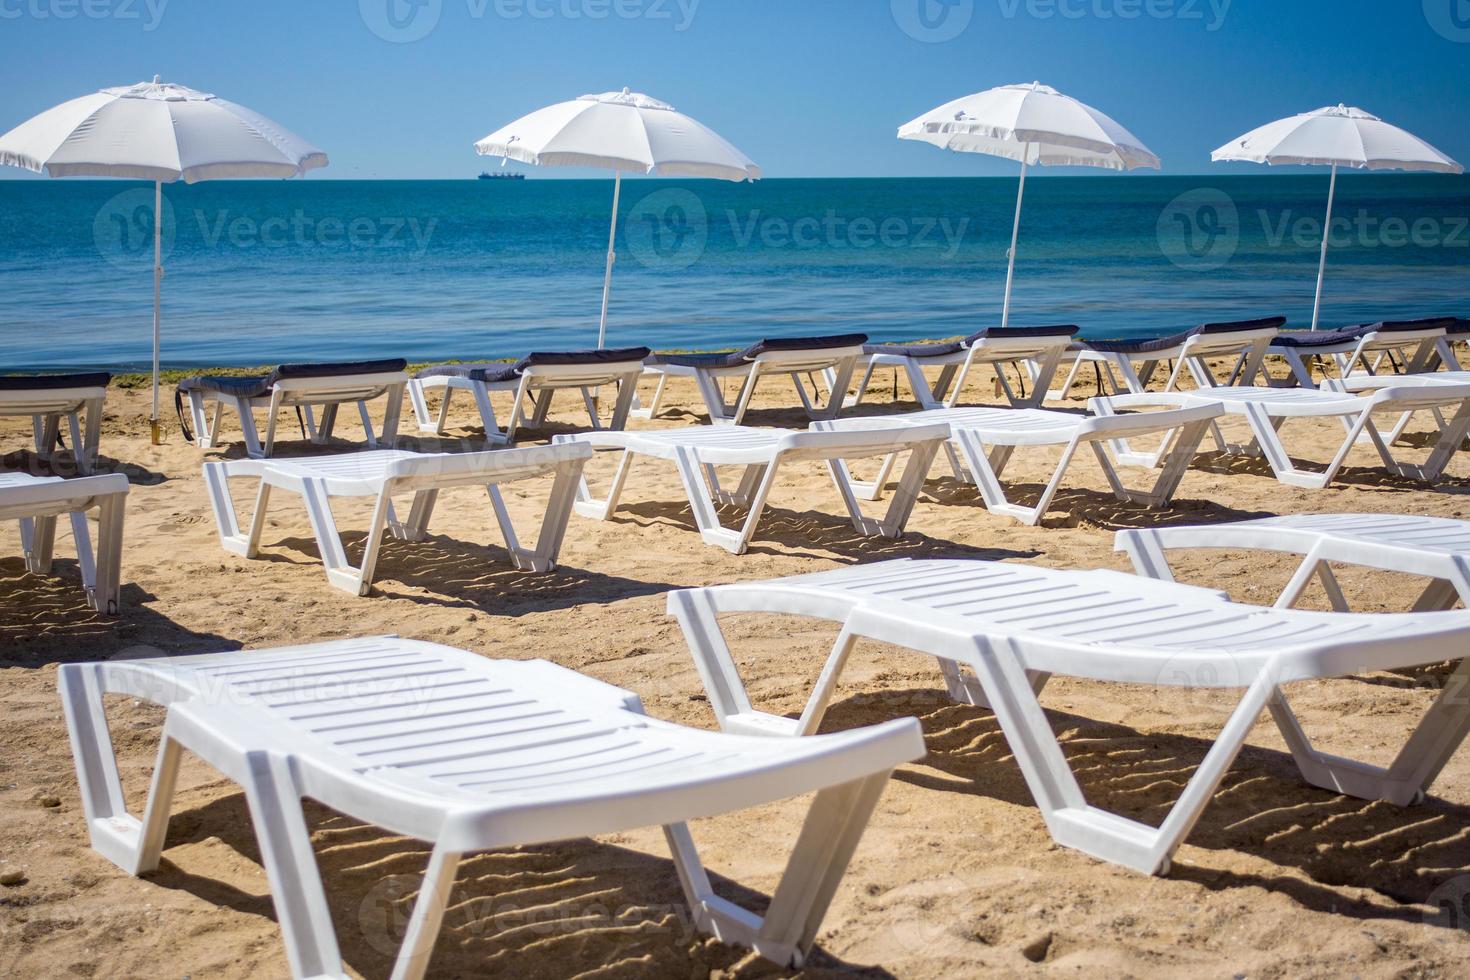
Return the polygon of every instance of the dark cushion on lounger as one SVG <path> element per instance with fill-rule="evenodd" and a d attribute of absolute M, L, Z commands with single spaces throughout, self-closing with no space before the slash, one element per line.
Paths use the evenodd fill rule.
<path fill-rule="evenodd" d="M 0 376 L 0 390 L 7 391 L 55 390 L 78 388 L 108 387 L 112 375 L 105 373 L 81 373 L 58 375 L 30 375 Z"/>
<path fill-rule="evenodd" d="M 417 380 L 439 377 L 463 378 L 485 383 L 502 383 L 518 379 L 526 368 L 536 366 L 553 366 L 640 363 L 651 354 L 647 347 L 554 352 L 534 352 L 514 364 L 505 363 L 458 364 L 435 366 L 416 373 Z"/>
<path fill-rule="evenodd" d="M 1252 320 L 1210 323 L 1180 333 L 1153 339 L 1125 340 L 1104 340 L 1085 342 L 1079 348 L 1102 352 L 1134 355 L 1156 353 L 1173 349 L 1182 345 L 1195 335 L 1217 335 L 1271 328 L 1278 329 L 1286 323 L 1285 317 L 1271 317 Z"/>
<path fill-rule="evenodd" d="M 1458 319 L 1447 329 L 1447 333 L 1453 335 L 1459 335 L 1470 334 L 1470 319 Z"/>
<path fill-rule="evenodd" d="M 272 382 L 278 379 L 292 379 L 393 373 L 405 371 L 407 364 L 405 359 L 382 359 L 369 361 L 314 363 L 282 364 L 271 373 Z"/>
<path fill-rule="evenodd" d="M 1209 323 L 1198 328 L 1198 332 L 1206 335 L 1223 334 L 1256 330 L 1273 329 L 1279 330 L 1285 327 L 1288 318 L 1284 317 L 1268 317 L 1249 320 Z"/>
<path fill-rule="evenodd" d="M 957 342 L 902 344 L 879 344 L 865 345 L 863 349 L 865 354 L 880 354 L 916 358 L 947 356 L 964 351 L 964 344 Z"/>
<path fill-rule="evenodd" d="M 1435 317 L 1410 320 L 1396 321 L 1385 321 L 1369 324 L 1364 324 L 1351 329 L 1357 330 L 1360 334 L 1406 332 L 1440 329 L 1448 329 L 1454 325 L 1455 319 L 1448 317 Z"/>
<path fill-rule="evenodd" d="M 836 349 L 860 347 L 868 342 L 869 338 L 866 334 L 848 334 L 810 337 L 765 339 L 749 347 L 744 353 L 748 359 L 752 359 L 764 353 L 774 352 Z"/>
<path fill-rule="evenodd" d="M 1155 353 L 1171 350 L 1183 344 L 1198 331 L 1192 330 L 1181 333 L 1157 338 L 1085 341 L 1078 346 L 1083 350 L 1090 350 L 1102 353 L 1112 353 L 1130 355 Z"/>
<path fill-rule="evenodd" d="M 406 370 L 407 362 L 401 358 L 370 361 L 352 362 L 282 364 L 266 376 L 198 376 L 185 379 L 178 384 L 179 392 L 200 391 L 214 392 L 235 397 L 255 398 L 268 394 L 277 380 L 290 379 L 339 377 L 364 374 L 378 374 L 400 372 Z"/>
<path fill-rule="evenodd" d="M 1363 336 L 1360 327 L 1351 329 L 1323 331 L 1294 331 L 1283 333 L 1272 341 L 1272 346 L 1305 349 L 1334 346 L 1349 343 L 1355 343 Z"/>
<path fill-rule="evenodd" d="M 1062 337 L 1072 338 L 1081 330 L 1076 325 L 1056 325 L 1054 326 L 1024 327 L 991 327 L 973 334 L 966 338 L 965 342 L 971 344 L 987 338 L 998 339 L 1017 338 L 1015 339 Z"/>
<path fill-rule="evenodd" d="M 588 365 L 636 362 L 641 362 L 652 353 L 648 347 L 631 347 L 633 348 L 588 350 L 560 352 L 533 352 L 521 360 L 518 366 L 523 368 L 536 365 L 549 366 Z"/>
<path fill-rule="evenodd" d="M 178 384 L 177 389 L 180 393 L 199 392 L 210 392 L 236 397 L 255 398 L 270 392 L 269 376 L 259 376 L 197 376 L 184 379 Z"/>
<path fill-rule="evenodd" d="M 765 339 L 739 352 L 706 354 L 653 354 L 645 362 L 654 365 L 666 365 L 711 368 L 734 367 L 743 365 L 765 353 L 781 351 L 830 350 L 863 346 L 869 340 L 866 334 L 850 334 L 814 337 Z"/>

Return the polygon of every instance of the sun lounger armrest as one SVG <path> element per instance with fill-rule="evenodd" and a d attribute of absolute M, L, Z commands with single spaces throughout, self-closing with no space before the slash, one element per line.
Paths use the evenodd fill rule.
<path fill-rule="evenodd" d="M 1091 413 L 1098 416 L 1115 416 L 1119 410 L 1133 410 L 1154 408 L 1165 409 L 1182 409 L 1194 406 L 1199 403 L 1201 397 L 1193 393 L 1179 392 L 1145 392 L 1121 394 L 1110 396 L 1096 396 L 1088 400 L 1088 406 Z"/>
<path fill-rule="evenodd" d="M 511 471 L 539 468 L 549 470 L 564 464 L 589 459 L 593 454 L 593 448 L 585 442 L 569 442 L 554 445 L 461 454 L 446 454 L 394 461 L 387 469 L 387 478 L 391 480 L 410 478 L 441 477 L 448 479 L 482 477 L 488 482 L 494 482 L 497 476 Z"/>
<path fill-rule="evenodd" d="M 1165 428 L 1172 429 L 1220 418 L 1224 413 L 1224 407 L 1218 403 L 1205 403 L 1192 406 L 1121 415 L 1111 415 L 1099 413 L 1096 417 L 1084 420 L 1079 430 L 1081 434 L 1088 435 L 1099 433 L 1114 435 L 1138 432 L 1155 432 Z"/>
<path fill-rule="evenodd" d="M 377 388 L 408 383 L 409 379 L 405 371 L 355 375 L 335 375 L 292 377 L 281 377 L 274 380 L 274 387 L 284 392 L 303 392 L 309 395 L 320 394 L 325 397 L 333 391 L 354 391 L 365 388 Z"/>
<path fill-rule="evenodd" d="M 794 432 L 782 437 L 779 451 L 806 451 L 838 447 L 848 453 L 858 452 L 870 447 L 875 454 L 892 451 L 899 446 L 905 447 L 926 442 L 943 442 L 951 437 L 950 427 L 946 422 L 921 426 L 905 425 L 876 426 L 872 427 L 852 426 L 823 431 L 815 428 L 805 432 Z"/>

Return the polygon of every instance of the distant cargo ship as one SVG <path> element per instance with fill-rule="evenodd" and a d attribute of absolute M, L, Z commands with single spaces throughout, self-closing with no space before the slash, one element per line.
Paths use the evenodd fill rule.
<path fill-rule="evenodd" d="M 526 179 L 524 174 L 518 173 L 496 173 L 482 172 L 477 179 L 482 180 L 522 180 Z"/>

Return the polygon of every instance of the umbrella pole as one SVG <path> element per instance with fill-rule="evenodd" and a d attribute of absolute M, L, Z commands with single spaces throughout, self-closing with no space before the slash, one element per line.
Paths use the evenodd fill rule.
<path fill-rule="evenodd" d="M 615 171 L 615 184 L 610 231 L 606 262 L 599 331 L 598 349 L 605 347 L 606 326 L 613 269 L 616 259 L 615 248 L 621 180 L 621 171 Z"/>
<path fill-rule="evenodd" d="M 1008 325 L 1017 246 L 1029 157 L 1030 143 L 1024 145 L 1021 171 L 1017 197 L 1011 244 L 1008 253 L 1008 267 L 1003 307 L 1002 328 Z"/>
<path fill-rule="evenodd" d="M 162 202 L 161 181 L 155 181 L 154 261 L 154 307 L 153 316 L 151 441 L 154 446 L 161 445 L 162 437 L 159 419 L 160 387 L 161 288 L 163 274 L 162 257 Z"/>
<path fill-rule="evenodd" d="M 1324 228 L 1319 269 L 1311 330 L 1317 331 L 1319 323 L 1325 275 L 1330 239 L 1331 226 L 1335 197 L 1335 189 L 1337 178 L 1338 166 L 1333 164 L 1329 192 L 1326 217 Z"/>

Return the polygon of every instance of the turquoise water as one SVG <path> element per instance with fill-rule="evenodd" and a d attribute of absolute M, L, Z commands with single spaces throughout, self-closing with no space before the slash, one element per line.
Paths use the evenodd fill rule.
<path fill-rule="evenodd" d="M 595 345 L 612 181 L 530 181 L 384 182 L 331 181 L 227 182 L 167 186 L 163 360 L 172 367 L 399 355 L 417 360 L 516 356 L 531 350 Z M 675 348 L 733 346 L 766 336 L 858 330 L 884 340 L 957 334 L 999 322 L 1016 183 L 1013 179 L 775 179 L 744 185 L 694 181 L 626 181 L 607 344 Z M 1040 177 L 1028 182 L 1012 316 L 1013 324 L 1077 323 L 1092 337 L 1164 333 L 1206 321 L 1280 314 L 1305 327 L 1310 319 L 1327 178 L 1279 171 L 1244 177 Z M 152 186 L 101 181 L 0 181 L 0 369 L 141 366 L 150 358 Z M 1351 174 L 1341 178 L 1323 323 L 1332 324 L 1470 311 L 1470 177 Z"/>

